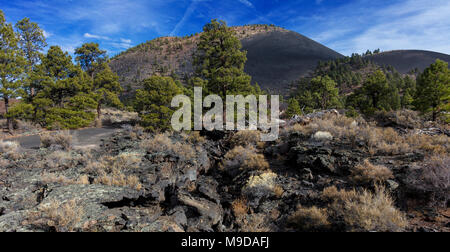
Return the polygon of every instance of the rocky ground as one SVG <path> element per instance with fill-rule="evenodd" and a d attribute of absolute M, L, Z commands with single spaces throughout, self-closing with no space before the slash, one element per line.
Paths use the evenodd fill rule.
<path fill-rule="evenodd" d="M 115 232 L 170 231 L 176 232 L 193 231 L 221 232 L 304 231 L 450 231 L 450 214 L 448 208 L 450 167 L 448 132 L 445 126 L 433 127 L 405 119 L 405 114 L 382 117 L 382 128 L 361 119 L 353 119 L 331 113 L 321 113 L 307 117 L 297 118 L 282 130 L 280 140 L 272 143 L 261 143 L 257 132 L 200 132 L 165 134 L 147 134 L 138 127 L 125 127 L 101 142 L 100 148 L 88 149 L 72 148 L 70 136 L 62 134 L 44 139 L 42 148 L 18 152 L 21 147 L 10 142 L 0 142 L 0 231 L 111 231 Z"/>

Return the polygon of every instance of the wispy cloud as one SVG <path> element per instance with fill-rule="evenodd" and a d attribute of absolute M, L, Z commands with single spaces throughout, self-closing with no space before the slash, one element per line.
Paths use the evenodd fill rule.
<path fill-rule="evenodd" d="M 110 38 L 106 36 L 94 35 L 95 34 L 86 33 L 83 35 L 85 38 L 92 39 L 97 39 L 106 40 L 110 40 Z"/>
<path fill-rule="evenodd" d="M 293 19 L 288 27 L 304 34 L 346 55 L 356 52 L 364 52 L 368 49 L 394 50 L 399 49 L 419 49 L 437 51 L 450 54 L 450 43 L 448 35 L 450 31 L 450 20 L 447 15 L 450 11 L 450 2 L 446 0 L 437 0 L 433 1 L 423 0 L 405 0 L 379 3 L 375 3 L 363 0 L 359 0 L 336 8 L 330 8 L 310 16 L 303 16 L 301 22 L 299 18 Z"/>
<path fill-rule="evenodd" d="M 240 2 L 248 7 L 253 8 L 254 8 L 254 6 L 250 1 L 246 0 L 239 0 L 239 2 Z"/>

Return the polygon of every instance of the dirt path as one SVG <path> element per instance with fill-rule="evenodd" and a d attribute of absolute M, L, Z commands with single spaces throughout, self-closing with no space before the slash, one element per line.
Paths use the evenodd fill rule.
<path fill-rule="evenodd" d="M 121 130 L 117 128 L 87 128 L 89 129 L 76 130 L 70 131 L 73 138 L 73 142 L 74 148 L 87 147 L 98 147 L 102 139 L 104 139 L 110 136 L 115 132 Z M 36 149 L 40 147 L 40 139 L 39 135 L 30 135 L 32 136 L 27 136 L 7 139 L 7 141 L 15 141 L 20 143 L 22 149 Z"/>

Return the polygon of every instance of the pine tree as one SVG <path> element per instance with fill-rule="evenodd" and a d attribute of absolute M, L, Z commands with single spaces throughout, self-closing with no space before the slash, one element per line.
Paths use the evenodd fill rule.
<path fill-rule="evenodd" d="M 423 113 L 431 112 L 433 122 L 437 119 L 439 115 L 444 112 L 448 112 L 448 105 L 450 101 L 450 72 L 448 68 L 448 63 L 437 59 L 436 62 L 426 69 L 424 71 L 418 78 L 417 83 L 417 90 L 415 96 L 415 100 L 414 104 L 417 109 Z"/>
<path fill-rule="evenodd" d="M 194 64 L 196 71 L 196 76 L 206 81 L 207 90 L 212 94 L 216 94 L 224 98 L 228 95 L 239 94 L 244 95 L 256 93 L 255 87 L 251 85 L 251 77 L 244 72 L 244 66 L 247 59 L 246 52 L 241 51 L 242 45 L 238 38 L 235 36 L 233 31 L 228 27 L 224 21 L 213 20 L 204 26 L 204 31 L 201 36 L 198 45 L 198 50 L 194 60 Z"/>
<path fill-rule="evenodd" d="M 122 104 L 118 97 L 123 90 L 119 82 L 119 78 L 117 74 L 113 73 L 108 65 L 109 61 L 105 51 L 100 49 L 98 43 L 84 43 L 81 47 L 76 49 L 75 55 L 77 55 L 76 60 L 80 65 L 84 71 L 86 71 L 93 80 L 93 90 L 97 103 L 97 116 L 100 120 L 102 104 L 103 105 L 107 104 L 116 107 L 121 107 Z"/>
<path fill-rule="evenodd" d="M 117 74 L 113 73 L 109 66 L 105 63 L 103 66 L 103 70 L 96 74 L 94 78 L 93 92 L 95 93 L 95 97 L 98 104 L 97 107 L 97 115 L 100 120 L 101 114 L 101 110 L 103 103 L 115 107 L 119 107 L 123 106 L 118 96 L 123 90 L 119 82 L 119 78 Z"/>
<path fill-rule="evenodd" d="M 341 103 L 339 99 L 339 90 L 336 86 L 336 82 L 335 82 L 328 76 L 323 77 L 319 76 L 311 80 L 312 95 L 315 100 L 315 107 L 325 110 L 331 108 L 337 108 L 341 106 Z"/>
<path fill-rule="evenodd" d="M 150 131 L 162 130 L 166 130 L 170 128 L 171 115 L 175 112 L 171 108 L 171 102 L 173 97 L 183 93 L 182 88 L 178 85 L 175 82 L 171 77 L 166 77 L 154 76 L 148 79 L 147 79 L 142 82 L 143 89 L 137 90 L 135 105 L 135 109 L 139 114 L 141 118 L 141 125 Z"/>
<path fill-rule="evenodd" d="M 288 107 L 286 111 L 286 116 L 289 118 L 291 118 L 296 115 L 302 115 L 302 111 L 299 104 L 298 100 L 294 98 L 292 98 L 288 100 Z"/>
<path fill-rule="evenodd" d="M 28 90 L 29 100 L 35 95 L 35 90 L 34 83 L 31 76 L 33 71 L 40 60 L 42 54 L 41 52 L 47 45 L 43 30 L 34 22 L 30 22 L 30 18 L 24 18 L 18 22 L 15 26 L 18 32 L 20 38 L 19 42 L 19 46 L 25 56 L 26 60 L 26 67 L 27 81 L 26 86 Z"/>
<path fill-rule="evenodd" d="M 18 43 L 19 39 L 12 26 L 6 22 L 3 12 L 0 9 L 0 98 L 2 98 L 5 104 L 6 113 L 9 113 L 10 104 L 10 100 L 15 98 L 24 96 L 25 92 L 24 92 L 22 79 L 25 62 L 21 52 L 18 47 Z M 12 119 L 8 116 L 7 121 L 9 130 L 12 130 Z"/>
<path fill-rule="evenodd" d="M 33 99 L 33 103 L 36 109 L 36 121 L 48 128 L 57 128 L 74 129 L 87 126 L 93 121 L 96 115 L 90 111 L 98 106 L 92 91 L 92 79 L 80 67 L 73 64 L 71 56 L 67 52 L 63 52 L 60 47 L 52 46 L 47 53 L 42 59 L 42 63 L 39 69 L 40 75 L 39 91 Z"/>
<path fill-rule="evenodd" d="M 102 68 L 102 64 L 108 61 L 108 59 L 106 55 L 106 51 L 100 49 L 98 43 L 85 43 L 79 48 L 75 49 L 76 60 L 80 65 L 83 70 L 87 72 L 93 80 L 95 72 Z"/>
<path fill-rule="evenodd" d="M 379 109 L 383 109 L 383 100 L 386 99 L 389 93 L 389 87 L 388 82 L 384 73 L 380 69 L 374 73 L 368 76 L 368 77 L 362 88 L 363 92 L 369 99 L 370 106 L 375 110 Z"/>

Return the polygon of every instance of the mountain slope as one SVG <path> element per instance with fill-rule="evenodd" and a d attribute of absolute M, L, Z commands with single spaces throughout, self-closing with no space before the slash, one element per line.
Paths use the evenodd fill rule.
<path fill-rule="evenodd" d="M 263 89 L 270 90 L 277 92 L 284 91 L 290 83 L 315 68 L 319 60 L 325 61 L 343 57 L 340 54 L 312 40 L 297 33 L 278 27 L 266 25 L 251 25 L 247 26 L 232 27 L 236 35 L 243 42 L 243 49 L 248 52 L 248 59 L 245 70 Z M 163 37 L 150 41 L 128 50 L 112 59 L 111 67 L 120 77 L 121 83 L 128 92 L 140 87 L 138 82 L 155 74 L 166 76 L 175 74 L 182 78 L 190 76 L 193 72 L 192 61 L 192 56 L 196 49 L 200 34 L 184 37 Z"/>
<path fill-rule="evenodd" d="M 310 39 L 295 32 L 285 30 L 283 31 L 275 31 L 259 34 L 242 40 L 243 48 L 248 52 L 247 57 L 246 72 L 252 76 L 254 81 L 258 82 L 263 88 L 277 90 L 285 88 L 293 81 L 313 70 L 319 61 L 326 61 L 342 57 L 342 55 Z"/>
<path fill-rule="evenodd" d="M 403 74 L 408 72 L 417 68 L 422 71 L 436 61 L 436 59 L 440 59 L 450 63 L 450 55 L 430 51 L 416 50 L 398 50 L 394 51 L 383 52 L 378 54 L 367 56 L 370 60 L 382 66 L 387 65 L 393 66 L 396 70 Z"/>

